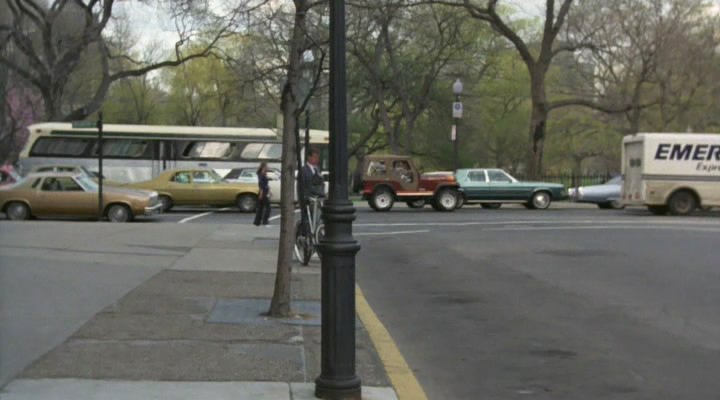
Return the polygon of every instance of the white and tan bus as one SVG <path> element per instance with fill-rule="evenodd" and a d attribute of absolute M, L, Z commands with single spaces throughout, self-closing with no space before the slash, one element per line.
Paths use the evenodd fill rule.
<path fill-rule="evenodd" d="M 259 162 L 264 161 L 279 169 L 282 147 L 281 141 L 275 129 L 263 128 L 208 127 L 188 126 L 134 125 L 104 124 L 103 129 L 103 174 L 107 179 L 120 182 L 134 182 L 150 179 L 165 170 L 174 168 L 211 167 L 223 176 L 232 169 L 246 167 L 257 167 Z M 57 164 L 82 165 L 93 171 L 98 170 L 98 130 L 93 128 L 73 128 L 70 123 L 40 123 L 29 126 L 29 138 L 19 158 L 18 167 L 21 174 L 29 171 L 34 165 Z M 322 162 L 326 164 L 329 136 L 327 131 L 310 130 L 310 144 L 321 151 Z M 301 141 L 304 135 L 301 131 Z"/>
<path fill-rule="evenodd" d="M 647 133 L 625 136 L 623 143 L 622 155 L 623 163 L 622 168 L 624 177 L 622 202 L 627 205 L 647 206 L 652 213 L 660 215 L 668 213 L 675 215 L 689 215 L 698 208 L 720 207 L 720 134 Z"/>

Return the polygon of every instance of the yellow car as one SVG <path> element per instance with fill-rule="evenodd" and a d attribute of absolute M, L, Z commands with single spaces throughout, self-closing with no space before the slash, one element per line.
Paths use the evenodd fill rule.
<path fill-rule="evenodd" d="M 165 212 L 175 206 L 236 206 L 241 212 L 254 212 L 257 206 L 259 190 L 257 184 L 243 183 L 233 183 L 227 182 L 213 170 L 208 168 L 201 168 L 197 169 L 177 169 L 165 171 L 154 179 L 147 181 L 129 184 L 121 186 L 156 191 L 159 195 L 159 200 Z"/>
<path fill-rule="evenodd" d="M 0 189 L 0 208 L 10 220 L 24 220 L 33 217 L 48 217 L 52 216 L 67 217 L 92 217 L 97 215 L 98 205 L 98 186 L 91 178 L 84 174 L 61 172 L 31 174 L 17 183 Z M 143 190 L 134 190 L 109 187 L 104 187 L 103 192 L 104 211 L 106 218 L 113 222 L 125 222 L 133 220 L 135 216 L 142 215 L 148 216 L 159 212 L 162 206 L 159 202 L 157 193 Z"/>

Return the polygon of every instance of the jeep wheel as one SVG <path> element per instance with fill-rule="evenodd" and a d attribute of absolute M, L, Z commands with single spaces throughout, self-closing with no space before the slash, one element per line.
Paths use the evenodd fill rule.
<path fill-rule="evenodd" d="M 409 208 L 419 209 L 424 207 L 425 205 L 425 200 L 423 199 L 419 199 L 415 200 L 407 201 L 406 203 Z"/>
<path fill-rule="evenodd" d="M 373 193 L 371 198 L 369 202 L 370 206 L 376 211 L 389 211 L 393 207 L 394 201 L 394 196 L 390 189 L 385 187 L 381 187 L 376 189 Z"/>
<path fill-rule="evenodd" d="M 441 189 L 436 195 L 433 204 L 435 210 L 440 211 L 453 211 L 456 207 L 458 203 L 458 192 L 453 189 Z"/>

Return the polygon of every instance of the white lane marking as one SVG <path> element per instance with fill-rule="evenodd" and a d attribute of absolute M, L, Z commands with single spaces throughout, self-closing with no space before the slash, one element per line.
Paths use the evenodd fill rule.
<path fill-rule="evenodd" d="M 570 221 L 566 220 L 527 220 L 523 221 L 483 221 L 461 222 L 418 222 L 396 223 L 354 223 L 353 226 L 377 227 L 432 226 L 471 226 L 484 225 L 488 226 L 495 225 L 518 225 L 541 224 L 572 224 L 572 225 L 597 223 L 602 224 L 630 224 L 653 225 L 697 225 L 716 226 L 720 225 L 720 220 L 717 221 L 667 220 L 574 220 Z"/>
<path fill-rule="evenodd" d="M 278 219 L 281 218 L 281 214 L 280 214 L 273 216 L 268 219 L 268 221 L 273 221 Z M 298 210 L 297 208 L 295 211 L 296 214 L 300 212 L 299 208 Z"/>
<path fill-rule="evenodd" d="M 209 211 L 211 212 L 207 212 L 188 217 L 177 222 L 179 223 L 185 223 L 205 216 L 210 215 L 215 213 L 216 211 Z M 218 210 L 217 211 L 226 211 L 232 209 L 229 207 L 225 207 L 227 208 L 222 208 Z"/>
<path fill-rule="evenodd" d="M 681 226 L 637 226 L 599 225 L 594 226 L 572 226 L 540 227 L 519 227 L 491 228 L 483 229 L 483 231 L 539 231 L 562 230 L 605 230 L 609 229 L 618 230 L 655 230 L 657 229 L 670 230 L 704 232 L 720 232 L 720 228 L 703 227 Z"/>
<path fill-rule="evenodd" d="M 373 236 L 390 235 L 411 234 L 424 233 L 428 233 L 431 231 L 427 229 L 424 230 L 414 230 L 402 231 L 380 232 L 355 233 L 354 232 L 353 236 Z"/>

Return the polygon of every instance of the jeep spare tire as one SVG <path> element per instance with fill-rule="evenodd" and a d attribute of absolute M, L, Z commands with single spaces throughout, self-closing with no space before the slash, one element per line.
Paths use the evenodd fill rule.
<path fill-rule="evenodd" d="M 393 207 L 394 201 L 394 196 L 392 192 L 389 188 L 385 187 L 379 187 L 374 191 L 369 200 L 370 207 L 377 211 L 389 211 Z"/>

